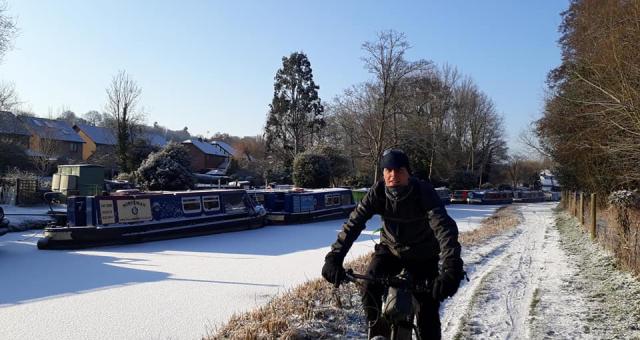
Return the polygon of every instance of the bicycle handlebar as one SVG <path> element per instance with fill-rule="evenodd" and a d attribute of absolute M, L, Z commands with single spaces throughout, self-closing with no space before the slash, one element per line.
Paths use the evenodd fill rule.
<path fill-rule="evenodd" d="M 367 281 L 376 283 L 386 287 L 391 287 L 408 290 L 415 293 L 430 293 L 431 289 L 427 283 L 428 282 L 415 282 L 400 275 L 384 278 L 378 278 L 354 272 L 352 268 L 345 271 L 345 282 Z"/>

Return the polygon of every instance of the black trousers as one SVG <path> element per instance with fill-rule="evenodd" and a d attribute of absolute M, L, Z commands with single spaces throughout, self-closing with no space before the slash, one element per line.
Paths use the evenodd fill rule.
<path fill-rule="evenodd" d="M 385 245 L 379 244 L 375 246 L 375 252 L 367 270 L 368 274 L 375 277 L 390 277 L 398 274 L 405 268 L 415 280 L 429 280 L 430 283 L 438 276 L 438 258 L 425 261 L 408 261 L 402 260 L 394 255 Z M 429 294 L 415 294 L 420 306 L 420 310 L 417 316 L 417 324 L 421 339 L 441 339 L 439 308 L 440 302 L 436 300 Z M 382 297 L 384 293 L 384 287 L 378 285 L 370 282 L 365 282 L 362 300 L 367 319 L 370 325 L 370 336 L 381 335 L 387 336 L 389 332 L 388 326 L 380 318 L 380 314 L 382 303 Z"/>

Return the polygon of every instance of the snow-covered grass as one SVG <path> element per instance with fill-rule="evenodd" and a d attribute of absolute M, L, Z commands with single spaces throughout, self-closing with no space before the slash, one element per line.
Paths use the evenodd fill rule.
<path fill-rule="evenodd" d="M 443 306 L 443 338 L 474 338 L 497 339 L 521 338 L 530 339 L 553 338 L 596 338 L 614 338 L 627 339 L 638 338 L 640 284 L 629 274 L 616 269 L 610 256 L 592 243 L 575 220 L 563 214 L 557 220 L 550 203 L 520 206 L 525 221 L 514 231 L 499 236 L 481 245 L 464 249 L 463 257 L 472 281 L 465 284 L 458 293 Z"/>
<path fill-rule="evenodd" d="M 587 337 L 617 339 L 640 339 L 640 282 L 629 273 L 620 270 L 613 255 L 605 251 L 589 239 L 589 235 L 583 231 L 576 219 L 562 212 L 557 219 L 557 227 L 561 237 L 560 245 L 567 255 L 574 269 L 572 280 L 565 282 L 564 289 L 567 294 L 575 294 L 579 292 L 585 307 L 580 310 L 580 318 L 585 322 L 582 326 L 582 336 Z M 544 304 L 535 310 L 544 316 Z"/>
<path fill-rule="evenodd" d="M 366 331 L 359 290 L 356 285 L 346 284 L 336 289 L 322 279 L 314 279 L 270 301 L 267 305 L 241 315 L 236 315 L 216 333 L 208 335 L 208 339 L 240 338 L 245 339 L 307 339 L 324 338 L 355 339 L 366 338 Z M 480 243 L 514 228 L 520 223 L 522 217 L 516 206 L 499 207 L 495 213 L 483 219 L 480 224 L 461 234 L 460 241 L 465 248 Z M 353 269 L 357 272 L 365 272 L 371 253 L 346 264 L 344 267 Z"/>

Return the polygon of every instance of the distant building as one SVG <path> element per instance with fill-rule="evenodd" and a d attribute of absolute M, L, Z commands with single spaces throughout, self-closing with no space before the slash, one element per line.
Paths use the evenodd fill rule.
<path fill-rule="evenodd" d="M 96 153 L 100 154 L 115 153 L 116 139 L 111 129 L 84 124 L 77 124 L 73 126 L 74 131 L 81 137 L 84 142 L 82 149 L 82 159 L 86 160 Z"/>
<path fill-rule="evenodd" d="M 0 111 L 0 140 L 10 143 L 19 145 L 26 149 L 29 148 L 29 144 L 31 133 L 17 117 L 13 113 L 6 111 Z"/>
<path fill-rule="evenodd" d="M 236 156 L 236 151 L 232 146 L 225 142 L 219 141 L 211 141 L 210 143 L 215 147 L 219 149 L 222 152 L 228 155 L 228 157 L 232 157 Z"/>
<path fill-rule="evenodd" d="M 189 152 L 192 170 L 199 173 L 205 172 L 216 169 L 231 157 L 227 153 L 222 151 L 217 147 L 200 139 L 189 139 L 181 143 L 186 146 Z"/>
<path fill-rule="evenodd" d="M 33 117 L 24 116 L 18 118 L 26 127 L 30 131 L 29 148 L 32 152 L 32 154 L 45 156 L 51 159 L 57 159 L 64 158 L 77 161 L 82 160 L 82 147 L 84 140 L 64 121 Z"/>
<path fill-rule="evenodd" d="M 540 180 L 541 188 L 543 191 L 552 192 L 562 191 L 559 183 L 555 177 L 551 172 L 550 170 L 544 170 L 540 172 L 539 176 Z"/>

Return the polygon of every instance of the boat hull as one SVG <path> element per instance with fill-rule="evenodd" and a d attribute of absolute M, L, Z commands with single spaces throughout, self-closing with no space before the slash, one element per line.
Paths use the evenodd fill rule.
<path fill-rule="evenodd" d="M 338 210 L 326 211 L 319 211 L 296 213 L 292 213 L 274 212 L 268 213 L 266 219 L 269 223 L 274 224 L 304 223 L 344 218 L 348 216 L 355 207 L 355 205 L 353 206 Z"/>
<path fill-rule="evenodd" d="M 37 242 L 38 249 L 78 249 L 109 245 L 136 243 L 204 235 L 260 228 L 264 225 L 264 216 L 247 216 L 228 220 L 212 220 L 196 221 L 192 223 L 185 223 L 186 221 L 148 225 L 142 225 L 123 227 L 102 228 L 90 227 L 50 227 L 45 229 L 45 237 Z"/>

